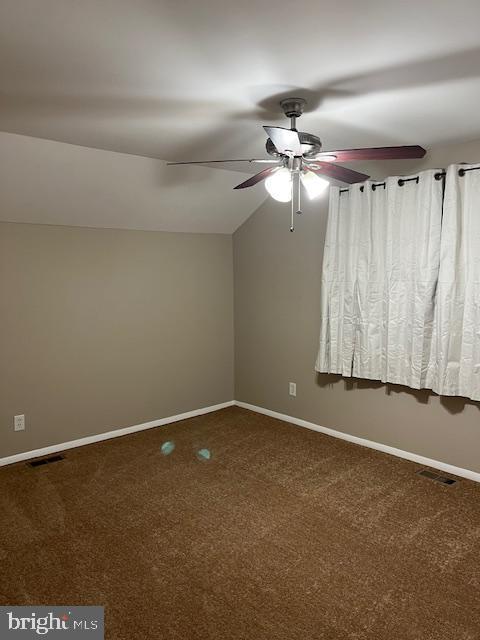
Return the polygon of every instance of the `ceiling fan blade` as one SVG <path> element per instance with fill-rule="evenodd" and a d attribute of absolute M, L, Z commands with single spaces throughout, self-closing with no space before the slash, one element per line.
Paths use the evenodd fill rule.
<path fill-rule="evenodd" d="M 323 162 L 314 160 L 316 161 L 307 164 L 309 169 L 316 173 L 350 184 L 366 181 L 370 176 L 330 162 Z"/>
<path fill-rule="evenodd" d="M 319 153 L 315 158 L 321 160 L 325 155 L 325 160 L 330 161 L 343 161 L 345 162 L 359 160 L 379 160 L 398 159 L 421 158 L 425 157 L 426 150 L 420 146 L 416 145 L 411 145 L 407 146 L 398 146 L 371 148 L 348 149 L 340 150 L 335 150 Z M 331 156 L 335 156 L 335 160 L 331 160 Z"/>
<path fill-rule="evenodd" d="M 302 156 L 302 149 L 300 139 L 297 132 L 292 130 L 280 127 L 275 127 L 263 126 L 264 129 L 277 150 L 280 154 L 298 156 Z"/>
<path fill-rule="evenodd" d="M 251 187 L 267 178 L 272 172 L 276 170 L 277 167 L 269 167 L 251 177 L 250 178 L 234 187 L 234 189 L 241 189 Z"/>
<path fill-rule="evenodd" d="M 228 159 L 226 160 L 207 160 L 203 161 L 169 162 L 165 163 L 168 165 L 179 165 L 202 164 L 222 163 L 235 162 L 261 163 L 276 164 L 280 164 L 282 161 L 275 159 Z"/>

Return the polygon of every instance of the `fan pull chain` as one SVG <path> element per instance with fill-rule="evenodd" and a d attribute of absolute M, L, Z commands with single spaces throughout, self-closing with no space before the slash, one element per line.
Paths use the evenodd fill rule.
<path fill-rule="evenodd" d="M 301 207 L 301 184 L 300 175 L 298 172 L 297 177 L 297 184 L 298 190 L 297 188 L 298 202 L 298 208 L 296 213 L 299 215 L 302 214 Z"/>
<path fill-rule="evenodd" d="M 290 231 L 294 233 L 294 189 L 293 180 L 292 178 L 291 187 L 291 218 Z"/>

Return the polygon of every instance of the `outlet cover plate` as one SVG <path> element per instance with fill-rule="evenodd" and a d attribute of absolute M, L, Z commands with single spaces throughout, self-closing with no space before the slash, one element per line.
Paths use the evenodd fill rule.
<path fill-rule="evenodd" d="M 22 415 L 18 415 L 14 416 L 14 431 L 21 431 L 25 430 L 25 414 L 20 414 Z"/>

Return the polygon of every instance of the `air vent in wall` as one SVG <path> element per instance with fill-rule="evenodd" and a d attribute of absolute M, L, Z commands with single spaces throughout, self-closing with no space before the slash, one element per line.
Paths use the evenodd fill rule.
<path fill-rule="evenodd" d="M 435 481 L 447 485 L 453 485 L 457 483 L 457 480 L 438 474 L 426 469 L 421 470 L 416 473 L 421 476 Z"/>
<path fill-rule="evenodd" d="M 60 461 L 64 459 L 64 456 L 60 455 L 55 455 L 47 458 L 40 459 L 34 460 L 28 463 L 27 462 L 28 466 L 33 467 L 43 466 L 44 465 Z"/>

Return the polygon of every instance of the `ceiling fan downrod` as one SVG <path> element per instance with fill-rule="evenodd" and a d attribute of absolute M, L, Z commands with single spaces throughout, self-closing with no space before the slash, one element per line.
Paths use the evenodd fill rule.
<path fill-rule="evenodd" d="M 285 114 L 286 118 L 290 118 L 291 130 L 297 131 L 296 126 L 296 119 L 302 115 L 306 104 L 306 100 L 302 98 L 286 98 L 280 102 L 280 105 Z"/>

